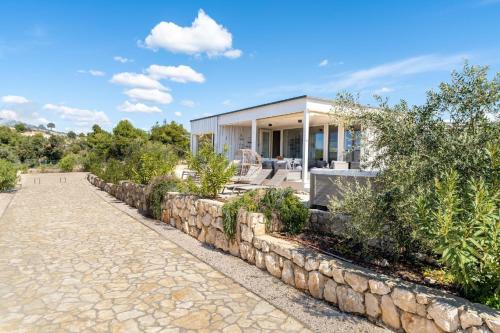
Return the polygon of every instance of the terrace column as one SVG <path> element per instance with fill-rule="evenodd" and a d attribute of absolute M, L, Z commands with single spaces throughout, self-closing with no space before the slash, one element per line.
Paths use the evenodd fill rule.
<path fill-rule="evenodd" d="M 251 149 L 256 152 L 257 152 L 257 120 L 255 119 L 252 120 L 251 133 Z"/>
<path fill-rule="evenodd" d="M 343 161 L 345 160 L 344 153 L 344 123 L 339 123 L 338 126 L 338 153 L 337 160 L 339 161 Z"/>
<path fill-rule="evenodd" d="M 304 111 L 302 125 L 303 123 L 303 148 L 302 169 L 302 178 L 304 183 L 308 183 L 308 159 L 309 137 L 309 112 L 306 107 L 306 110 Z"/>
<path fill-rule="evenodd" d="M 328 159 L 329 139 L 329 126 L 328 124 L 324 124 L 323 129 L 323 160 L 327 162 L 329 162 Z"/>
<path fill-rule="evenodd" d="M 191 152 L 192 154 L 196 154 L 198 149 L 197 147 L 198 145 L 198 136 L 194 134 L 192 134 L 191 137 Z"/>

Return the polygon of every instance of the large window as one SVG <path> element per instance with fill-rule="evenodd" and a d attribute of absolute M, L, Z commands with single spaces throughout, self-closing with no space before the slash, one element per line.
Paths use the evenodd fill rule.
<path fill-rule="evenodd" d="M 309 132 L 309 155 L 308 157 L 310 161 L 314 161 L 323 160 L 323 150 L 324 139 L 323 126 L 319 126 L 317 127 L 310 127 Z"/>
<path fill-rule="evenodd" d="M 328 152 L 328 162 L 335 161 L 339 160 L 338 159 L 338 126 L 336 125 L 329 125 L 329 129 Z"/>
<path fill-rule="evenodd" d="M 296 129 L 289 129 L 283 130 L 284 157 L 289 158 L 302 158 L 302 149 L 303 141 L 302 143 L 303 128 L 298 128 Z"/>
<path fill-rule="evenodd" d="M 360 162 L 361 135 L 361 125 L 354 125 L 346 127 L 344 134 L 344 147 L 346 159 L 347 162 Z"/>

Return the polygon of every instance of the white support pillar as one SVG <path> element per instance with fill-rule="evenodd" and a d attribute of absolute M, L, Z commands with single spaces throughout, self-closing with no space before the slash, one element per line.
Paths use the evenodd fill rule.
<path fill-rule="evenodd" d="M 284 132 L 282 128 L 280 131 L 280 156 L 284 157 L 284 143 L 283 136 Z"/>
<path fill-rule="evenodd" d="M 251 137 L 251 149 L 256 152 L 257 152 L 257 120 L 255 119 L 252 120 Z"/>
<path fill-rule="evenodd" d="M 324 124 L 323 129 L 323 160 L 327 162 L 328 162 L 328 154 L 329 136 L 329 126 L 328 124 Z"/>
<path fill-rule="evenodd" d="M 191 152 L 193 155 L 197 153 L 198 147 L 198 136 L 194 134 L 192 134 L 191 137 Z"/>
<path fill-rule="evenodd" d="M 304 183 L 308 185 L 308 163 L 309 135 L 309 112 L 306 107 L 306 110 L 304 111 L 302 125 L 303 123 L 303 148 L 302 169 L 302 174 L 303 172 L 302 178 Z"/>
<path fill-rule="evenodd" d="M 344 150 L 344 125 L 343 123 L 339 123 L 338 126 L 338 146 L 337 161 L 345 161 Z"/>

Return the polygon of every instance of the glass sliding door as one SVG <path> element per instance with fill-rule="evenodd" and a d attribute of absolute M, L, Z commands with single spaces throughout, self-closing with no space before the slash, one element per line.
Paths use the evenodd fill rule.
<path fill-rule="evenodd" d="M 323 126 L 319 126 L 317 127 L 310 127 L 309 132 L 309 149 L 308 147 L 309 152 L 308 156 L 309 162 L 309 166 L 313 167 L 318 166 L 316 161 L 323 161 L 324 141 L 324 137 Z"/>
<path fill-rule="evenodd" d="M 297 128 L 295 129 L 287 129 L 283 130 L 283 154 L 285 158 L 302 158 L 302 151 L 303 139 L 302 141 L 303 132 L 302 128 Z"/>
<path fill-rule="evenodd" d="M 344 134 L 344 145 L 346 160 L 346 162 L 350 162 L 351 168 L 359 168 L 361 148 L 361 136 L 362 134 L 360 125 L 353 125 L 346 128 Z"/>
<path fill-rule="evenodd" d="M 331 163 L 331 161 L 337 161 L 338 159 L 338 126 L 336 125 L 329 125 L 328 148 L 328 162 Z"/>
<path fill-rule="evenodd" d="M 271 131 L 265 130 L 264 129 L 261 133 L 262 137 L 261 152 L 261 156 L 265 158 L 270 158 L 271 156 Z"/>

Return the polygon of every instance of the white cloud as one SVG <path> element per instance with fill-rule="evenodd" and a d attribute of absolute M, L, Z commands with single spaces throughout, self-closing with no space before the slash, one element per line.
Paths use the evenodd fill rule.
<path fill-rule="evenodd" d="M 377 89 L 373 91 L 373 94 L 377 95 L 381 95 L 386 93 L 393 92 L 394 90 L 393 88 L 387 87 L 383 87 L 378 89 Z"/>
<path fill-rule="evenodd" d="M 197 18 L 193 21 L 191 26 L 186 27 L 182 27 L 172 22 L 161 22 L 154 27 L 144 41 L 145 46 L 155 50 L 162 48 L 175 53 L 182 53 L 198 55 L 206 53 L 209 57 L 222 55 L 231 58 L 235 58 L 241 56 L 241 51 L 232 49 L 232 35 L 226 28 L 219 24 L 205 13 L 202 9 L 200 9 Z"/>
<path fill-rule="evenodd" d="M 192 108 L 196 106 L 196 103 L 194 101 L 190 100 L 183 100 L 179 103 L 182 105 L 186 107 Z"/>
<path fill-rule="evenodd" d="M 24 104 L 29 103 L 29 100 L 26 98 L 22 96 L 10 95 L 6 95 L 1 98 L 1 101 L 8 104 Z"/>
<path fill-rule="evenodd" d="M 44 125 L 50 122 L 48 119 L 42 116 L 36 112 L 33 112 L 31 115 L 31 117 L 32 121 L 36 124 L 44 124 Z"/>
<path fill-rule="evenodd" d="M 324 67 L 328 65 L 328 60 L 326 59 L 322 60 L 318 65 L 320 67 Z"/>
<path fill-rule="evenodd" d="M 203 74 L 197 72 L 190 67 L 185 65 L 173 66 L 169 66 L 151 65 L 147 70 L 151 78 L 158 80 L 163 79 L 168 79 L 172 81 L 183 83 L 192 82 L 203 83 L 205 80 Z"/>
<path fill-rule="evenodd" d="M 232 49 L 224 52 L 224 56 L 231 59 L 235 59 L 240 57 L 242 54 L 244 52 L 238 49 Z"/>
<path fill-rule="evenodd" d="M 128 101 L 125 101 L 125 102 L 117 107 L 118 110 L 124 112 L 128 112 L 149 113 L 157 113 L 162 112 L 160 111 L 162 110 L 155 106 L 149 106 L 145 104 L 141 103 L 132 103 Z"/>
<path fill-rule="evenodd" d="M 104 76 L 107 74 L 104 72 L 99 70 L 92 69 L 88 70 L 79 70 L 76 72 L 84 74 L 89 74 L 93 76 L 97 76 L 99 77 Z"/>
<path fill-rule="evenodd" d="M 386 83 L 387 81 L 402 77 L 437 71 L 448 71 L 461 65 L 467 57 L 466 54 L 444 55 L 446 56 L 432 54 L 409 58 L 372 67 L 367 69 L 339 74 L 334 80 L 318 84 L 305 83 L 293 85 L 286 85 L 264 90 L 258 93 L 258 95 L 263 95 L 275 93 L 292 92 L 299 91 L 302 93 L 330 93 L 345 89 L 355 89 L 372 88 Z"/>
<path fill-rule="evenodd" d="M 62 105 L 52 104 L 45 104 L 43 108 L 47 110 L 54 111 L 64 120 L 71 122 L 78 127 L 88 127 L 94 124 L 109 124 L 110 120 L 104 112 L 100 111 L 91 110 L 75 108 Z"/>
<path fill-rule="evenodd" d="M 167 90 L 162 84 L 148 76 L 143 74 L 125 72 L 114 74 L 110 82 L 114 83 L 128 86 L 144 88 L 153 89 Z"/>
<path fill-rule="evenodd" d="M 182 115 L 182 113 L 180 112 L 174 112 L 174 115 L 178 117 L 181 117 Z"/>
<path fill-rule="evenodd" d="M 128 97 L 137 100 L 143 100 L 157 103 L 162 104 L 167 104 L 171 103 L 173 99 L 170 93 L 161 90 L 155 89 L 150 89 L 134 88 L 124 92 Z"/>
<path fill-rule="evenodd" d="M 221 103 L 226 106 L 228 106 L 232 105 L 232 101 L 228 99 L 225 100 Z"/>
<path fill-rule="evenodd" d="M 0 119 L 9 120 L 18 120 L 18 115 L 15 111 L 6 109 L 2 109 L 1 111 L 0 109 Z"/>
<path fill-rule="evenodd" d="M 97 70 L 95 70 L 91 69 L 90 71 L 89 69 L 89 74 L 91 74 L 93 76 L 105 76 L 105 72 Z"/>
<path fill-rule="evenodd" d="M 130 59 L 125 57 L 119 56 L 114 56 L 113 59 L 118 62 L 122 63 L 126 63 L 133 62 L 135 61 L 132 59 Z"/>

